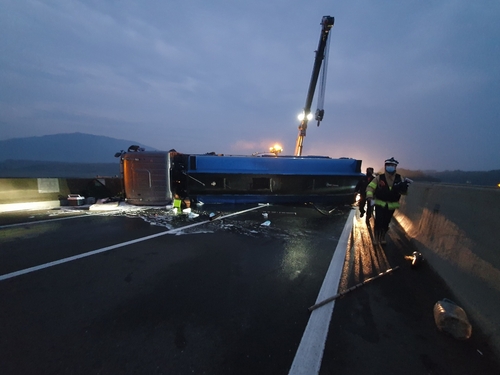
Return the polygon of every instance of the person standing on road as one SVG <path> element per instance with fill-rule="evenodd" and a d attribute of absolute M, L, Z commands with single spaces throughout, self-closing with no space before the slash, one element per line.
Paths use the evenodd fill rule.
<path fill-rule="evenodd" d="M 399 162 L 392 157 L 389 159 L 385 160 L 385 171 L 373 179 L 368 185 L 366 192 L 366 198 L 370 206 L 373 200 L 375 205 L 375 226 L 374 231 L 375 233 L 374 244 L 386 244 L 385 235 L 389 228 L 389 224 L 393 216 L 394 212 L 399 206 L 399 200 L 402 195 L 407 195 L 408 186 L 412 181 L 403 177 L 399 174 L 395 172 Z"/>
<path fill-rule="evenodd" d="M 356 185 L 355 192 L 359 194 L 360 198 L 358 202 L 358 205 L 360 213 L 360 217 L 362 218 L 366 211 L 366 223 L 369 223 L 369 219 L 371 218 L 372 214 L 372 206 L 368 204 L 365 212 L 366 196 L 366 190 L 368 185 L 374 178 L 373 174 L 374 170 L 371 166 L 366 169 L 366 175 L 361 178 Z"/>

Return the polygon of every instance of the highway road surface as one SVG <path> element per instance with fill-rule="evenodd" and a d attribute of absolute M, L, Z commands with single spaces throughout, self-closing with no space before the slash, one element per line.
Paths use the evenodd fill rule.
<path fill-rule="evenodd" d="M 500 374 L 500 366 L 489 346 L 487 333 L 474 329 L 470 340 L 457 340 L 436 329 L 432 312 L 434 303 L 443 298 L 454 298 L 426 261 L 414 271 L 407 258 L 413 251 L 404 233 L 394 223 L 386 246 L 372 246 L 370 226 L 350 207 L 329 212 L 308 207 L 263 206 L 195 208 L 199 216 L 175 215 L 162 207 L 104 212 L 75 208 L 0 214 L 0 369 L 1 375 L 36 374 L 403 374 Z M 394 270 L 311 312 L 309 308 L 325 296 L 333 295 L 390 269 Z M 219 213 L 215 220 L 209 220 L 209 213 Z"/>

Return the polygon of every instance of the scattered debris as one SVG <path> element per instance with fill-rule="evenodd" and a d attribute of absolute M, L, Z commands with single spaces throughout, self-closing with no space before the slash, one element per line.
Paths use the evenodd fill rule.
<path fill-rule="evenodd" d="M 433 310 L 435 323 L 438 329 L 450 335 L 456 339 L 463 340 L 470 338 L 472 332 L 472 328 L 465 311 L 454 302 L 446 298 L 436 303 Z"/>
<path fill-rule="evenodd" d="M 213 212 L 209 214 L 209 220 L 211 221 L 215 220 L 221 216 L 222 214 L 221 212 L 215 213 L 214 214 Z"/>
<path fill-rule="evenodd" d="M 411 262 L 411 267 L 412 269 L 416 269 L 419 268 L 422 263 L 424 259 L 421 253 L 416 251 L 414 251 L 412 255 Z"/>
<path fill-rule="evenodd" d="M 412 255 L 405 256 L 405 259 L 410 261 L 411 263 L 411 269 L 416 269 L 420 267 L 424 260 L 423 256 L 420 252 L 416 251 L 415 250 L 412 254 Z"/>
<path fill-rule="evenodd" d="M 139 211 L 143 209 L 138 206 L 131 205 L 125 202 L 121 201 L 116 201 L 108 198 L 106 199 L 102 199 L 97 201 L 96 203 L 89 206 L 89 211 L 114 211 L 118 210 L 129 211 Z"/>
<path fill-rule="evenodd" d="M 367 279 L 362 282 L 351 287 L 346 290 L 326 299 L 308 308 L 309 311 L 312 311 L 320 307 L 325 305 L 330 302 L 335 300 L 336 299 L 343 296 L 348 293 L 374 280 L 383 276 L 391 273 L 399 268 L 399 266 L 397 266 L 382 272 L 375 276 Z"/>
<path fill-rule="evenodd" d="M 297 214 L 297 212 L 278 211 L 268 211 L 268 214 L 272 213 L 273 214 L 287 215 L 291 215 L 296 216 Z"/>
<path fill-rule="evenodd" d="M 69 194 L 67 198 L 68 204 L 71 206 L 79 206 L 84 205 L 85 201 L 85 197 L 84 197 L 79 194 Z"/>

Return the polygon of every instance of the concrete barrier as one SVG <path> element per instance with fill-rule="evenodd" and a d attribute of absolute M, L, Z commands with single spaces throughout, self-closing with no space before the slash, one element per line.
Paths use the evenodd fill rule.
<path fill-rule="evenodd" d="M 68 204 L 67 199 L 69 194 L 79 194 L 85 197 L 104 198 L 115 196 L 122 191 L 122 180 L 119 178 L 0 178 L 0 212 L 12 211 L 30 209 L 44 209 L 57 207 Z"/>
<path fill-rule="evenodd" d="M 410 188 L 409 194 L 401 199 L 401 207 L 393 216 L 404 229 L 411 240 L 429 263 L 441 276 L 458 299 L 457 303 L 461 305 L 475 324 L 481 327 L 484 332 L 489 335 L 492 348 L 500 355 L 500 201 L 500 189 L 439 184 L 414 183 Z"/>

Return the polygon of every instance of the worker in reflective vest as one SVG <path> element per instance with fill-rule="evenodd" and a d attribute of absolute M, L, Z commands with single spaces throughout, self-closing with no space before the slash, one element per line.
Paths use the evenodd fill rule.
<path fill-rule="evenodd" d="M 375 205 L 375 211 L 374 244 L 386 244 L 386 233 L 389 228 L 389 224 L 393 216 L 395 210 L 400 207 L 399 200 L 401 196 L 406 194 L 411 180 L 404 178 L 395 171 L 399 162 L 393 158 L 385 160 L 385 169 L 384 173 L 380 174 L 367 185 L 366 196 L 368 204 Z"/>

